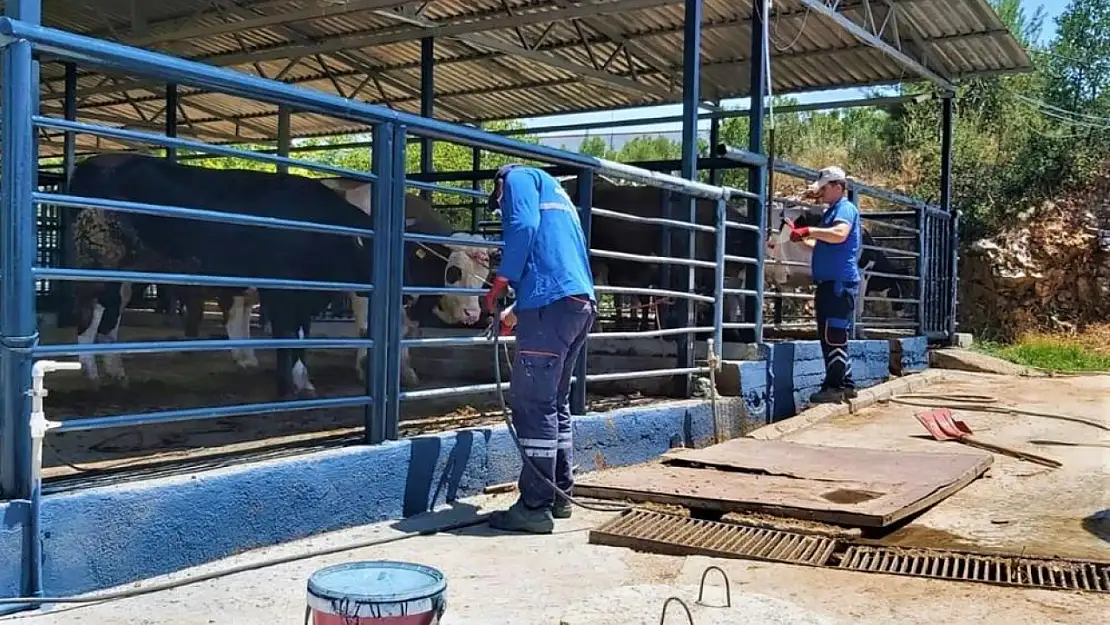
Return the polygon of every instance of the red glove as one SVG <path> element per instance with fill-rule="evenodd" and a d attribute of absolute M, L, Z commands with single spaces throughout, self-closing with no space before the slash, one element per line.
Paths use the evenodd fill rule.
<path fill-rule="evenodd" d="M 509 284 L 509 280 L 501 276 L 496 276 L 493 281 L 491 288 L 484 297 L 484 307 L 487 312 L 492 313 L 496 311 L 496 302 L 499 295 L 502 291 L 506 289 Z"/>
<path fill-rule="evenodd" d="M 793 220 L 787 219 L 783 221 L 790 228 L 791 234 L 791 241 L 795 242 L 799 242 L 810 235 L 810 227 L 795 227 Z"/>

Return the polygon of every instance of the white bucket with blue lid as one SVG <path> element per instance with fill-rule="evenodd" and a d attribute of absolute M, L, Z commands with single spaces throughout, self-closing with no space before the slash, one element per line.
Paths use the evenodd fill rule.
<path fill-rule="evenodd" d="M 390 561 L 367 561 L 346 563 L 323 568 L 315 572 L 308 581 L 308 605 L 313 625 L 438 625 L 446 606 L 446 579 L 440 571 L 420 564 Z"/>

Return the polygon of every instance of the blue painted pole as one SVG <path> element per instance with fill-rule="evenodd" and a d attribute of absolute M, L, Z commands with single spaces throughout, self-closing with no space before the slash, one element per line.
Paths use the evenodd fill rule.
<path fill-rule="evenodd" d="M 388 363 L 384 371 L 386 378 L 386 404 L 384 418 L 384 432 L 386 439 L 395 440 L 399 438 L 399 427 L 402 323 L 400 318 L 403 304 L 403 291 L 406 271 L 404 267 L 405 249 L 405 206 L 406 126 L 397 123 L 393 128 L 391 147 L 392 162 L 388 196 L 388 203 L 385 207 L 393 216 L 384 235 L 389 240 L 388 253 L 390 273 L 386 278 L 385 289 L 388 294 L 388 308 L 385 312 L 388 353 Z"/>
<path fill-rule="evenodd" d="M 853 186 L 849 186 L 847 190 L 847 197 L 850 202 L 858 208 L 859 206 L 859 196 L 858 192 Z M 859 336 L 859 319 L 856 313 L 857 309 L 853 309 L 853 320 L 851 334 L 851 339 L 857 339 Z M 866 295 L 861 287 L 858 297 L 862 300 Z M 857 310 L 864 310 L 866 306 L 866 302 L 862 302 Z M 862 248 L 859 253 L 862 253 Z M 771 191 L 773 195 L 773 188 Z"/>
<path fill-rule="evenodd" d="M 948 221 L 949 230 L 946 234 L 947 244 L 952 247 L 949 251 L 950 265 L 947 278 L 951 283 L 948 293 L 944 294 L 948 304 L 943 308 L 945 316 L 945 329 L 948 343 L 954 343 L 956 338 L 956 324 L 958 293 L 958 243 L 959 239 L 958 226 L 959 221 L 952 203 L 953 132 L 954 128 L 954 97 L 950 94 L 942 99 L 941 170 L 940 199 L 941 208 L 950 215 Z"/>
<path fill-rule="evenodd" d="M 57 311 L 57 327 L 64 328 L 75 326 L 73 297 L 74 293 L 72 282 L 64 281 L 53 281 L 53 289 L 57 295 L 55 299 Z M 73 257 L 73 247 L 70 235 L 74 211 L 63 207 L 58 207 L 58 255 L 56 265 L 67 266 Z M 77 106 L 77 69 L 75 63 L 65 63 L 63 116 L 68 120 L 76 122 Z M 68 188 L 76 162 L 76 133 L 67 131 L 64 135 L 63 154 L 63 176 L 65 188 Z"/>
<path fill-rule="evenodd" d="M 428 118 L 434 117 L 434 80 L 435 42 L 434 37 L 426 37 L 421 39 L 421 95 L 420 104 L 421 116 Z M 428 137 L 421 137 L 420 142 L 421 159 L 420 164 L 420 173 L 427 174 L 434 172 L 433 151 L 433 140 Z M 427 191 L 422 191 L 420 196 L 427 201 L 431 201 L 431 193 Z"/>
<path fill-rule="evenodd" d="M 717 267 L 715 274 L 714 297 L 714 348 L 720 356 L 723 351 L 723 323 L 725 299 L 724 290 L 726 243 L 728 229 L 726 225 L 727 217 L 727 200 L 719 199 L 716 206 L 716 249 L 715 260 Z"/>
<path fill-rule="evenodd" d="M 721 117 L 712 117 L 710 125 L 709 155 L 712 156 L 716 147 L 721 144 L 720 137 L 720 129 Z M 722 171 L 714 166 L 709 172 L 709 179 L 708 181 L 710 185 L 720 185 Z"/>
<path fill-rule="evenodd" d="M 763 16 L 767 13 L 769 2 L 765 0 L 757 0 L 759 7 L 753 4 L 751 26 L 751 46 L 749 68 L 750 81 L 749 86 L 750 101 L 749 114 L 749 151 L 756 154 L 763 154 L 763 125 L 765 114 L 766 75 L 764 38 L 765 32 Z M 757 296 L 745 298 L 744 319 L 754 319 L 757 326 L 753 332 L 741 331 L 742 340 L 748 342 L 762 342 L 763 262 L 763 240 L 766 230 L 763 201 L 751 200 L 748 206 L 754 222 L 761 225 L 760 231 L 754 235 L 747 233 L 738 233 L 744 242 L 751 242 L 740 250 L 742 256 L 753 256 L 760 260 L 758 266 L 745 266 L 745 284 L 756 285 Z M 754 167 L 749 170 L 748 191 L 765 199 L 765 168 Z"/>
<path fill-rule="evenodd" d="M 681 162 L 681 177 L 696 181 L 698 153 L 698 115 L 701 92 L 700 86 L 701 56 L 700 44 L 701 38 L 702 0 L 685 0 L 683 63 L 682 157 Z M 680 335 L 677 347 L 677 368 L 689 368 L 694 366 L 694 334 Z M 687 327 L 695 326 L 695 309 L 690 300 L 682 299 L 678 308 L 680 323 Z M 684 196 L 683 200 L 686 210 L 682 218 L 694 224 L 697 220 L 697 203 L 692 196 Z M 691 266 L 684 271 L 679 290 L 693 292 L 695 284 L 695 269 Z M 686 375 L 678 380 L 677 396 L 690 397 L 693 391 L 692 376 Z M 691 259 L 695 258 L 695 231 L 687 230 L 685 238 L 683 256 Z"/>
<path fill-rule="evenodd" d="M 476 198 L 472 200 L 471 217 L 471 232 L 473 233 L 478 231 L 484 205 Z M 475 146 L 472 150 L 472 172 L 476 174 L 481 169 L 481 156 L 482 150 Z M 481 189 L 481 181 L 475 176 L 471 181 L 471 187 L 475 192 Z"/>
<path fill-rule="evenodd" d="M 171 83 L 166 86 L 165 131 L 166 137 L 177 137 L 177 131 L 178 125 L 177 121 L 178 105 L 179 100 L 178 97 L 177 85 Z M 166 148 L 166 158 L 171 162 L 175 163 L 178 161 L 176 148 Z"/>
<path fill-rule="evenodd" d="M 376 177 L 373 189 L 372 207 L 373 227 L 376 234 L 373 240 L 373 278 L 374 288 L 370 298 L 367 332 L 374 342 L 373 348 L 369 351 L 366 372 L 367 391 L 371 398 L 371 403 L 367 406 L 365 439 L 370 445 L 385 441 L 385 421 L 389 405 L 384 374 L 388 370 L 390 349 L 388 325 L 396 318 L 396 312 L 390 309 L 390 299 L 387 287 L 390 277 L 390 233 L 393 211 L 389 210 L 391 193 L 393 158 L 393 124 L 383 123 L 374 127 L 372 134 L 372 171 Z"/>
<path fill-rule="evenodd" d="M 26 596 L 42 596 L 42 565 L 38 518 L 38 493 L 33 481 L 29 419 L 30 401 L 31 350 L 38 340 L 35 306 L 35 289 L 32 269 L 37 253 L 34 209 L 32 194 L 37 184 L 37 142 L 31 120 L 37 113 L 38 93 L 37 69 L 30 42 L 14 39 L 0 51 L 0 82 L 3 86 L 0 140 L 4 153 L 0 165 L 0 263 L 0 384 L 3 390 L 0 408 L 0 493 L 5 499 L 31 500 L 24 523 L 24 551 L 21 563 L 21 592 Z M 5 5 L 5 16 L 37 24 L 42 17 L 39 0 L 9 0 Z"/>
<path fill-rule="evenodd" d="M 594 176 L 592 170 L 582 169 L 579 173 L 577 181 L 578 211 L 579 218 L 586 242 L 587 249 L 589 249 L 592 226 L 593 182 Z M 575 381 L 572 387 L 570 402 L 571 415 L 586 415 L 587 397 L 587 362 L 589 347 L 588 338 L 575 364 L 574 371 Z"/>
<path fill-rule="evenodd" d="M 918 253 L 916 298 L 917 302 L 917 329 L 919 335 L 925 335 L 928 329 L 928 310 L 926 294 L 926 281 L 929 274 L 929 266 L 930 260 L 927 231 L 930 221 L 926 208 L 922 207 L 917 209 L 918 214 L 917 219 L 917 249 Z"/>

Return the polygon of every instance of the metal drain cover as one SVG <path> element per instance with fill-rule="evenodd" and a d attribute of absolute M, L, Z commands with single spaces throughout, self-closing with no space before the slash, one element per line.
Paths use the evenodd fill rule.
<path fill-rule="evenodd" d="M 1070 560 L 993 556 L 936 550 L 883 547 L 850 546 L 841 557 L 838 568 L 849 570 L 987 583 L 1064 590 L 1080 590 L 1102 592 L 1110 592 L 1110 563 L 1087 562 Z"/>
<path fill-rule="evenodd" d="M 752 559 L 819 566 L 826 563 L 836 548 L 837 541 L 831 538 L 735 524 L 695 519 L 640 509 L 633 509 L 607 522 L 590 533 L 589 542 L 593 544 L 622 547 L 670 555 L 700 555 L 718 557 Z"/>

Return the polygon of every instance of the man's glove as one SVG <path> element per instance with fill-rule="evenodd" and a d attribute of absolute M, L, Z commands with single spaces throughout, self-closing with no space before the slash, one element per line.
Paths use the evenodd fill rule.
<path fill-rule="evenodd" d="M 796 227 L 793 220 L 785 219 L 784 222 L 791 232 L 791 241 L 795 242 L 799 242 L 810 235 L 810 228 L 805 226 L 801 227 Z"/>
<path fill-rule="evenodd" d="M 490 290 L 485 294 L 483 303 L 486 311 L 493 314 L 496 310 L 496 304 L 499 294 L 507 288 L 509 284 L 509 280 L 501 276 L 496 276 L 493 281 Z"/>

